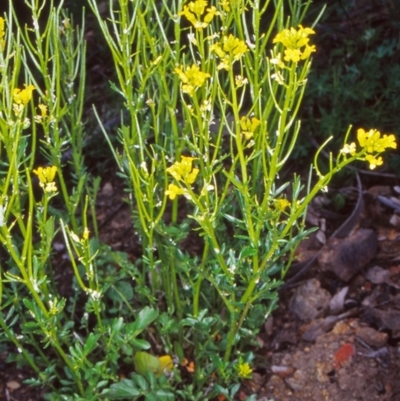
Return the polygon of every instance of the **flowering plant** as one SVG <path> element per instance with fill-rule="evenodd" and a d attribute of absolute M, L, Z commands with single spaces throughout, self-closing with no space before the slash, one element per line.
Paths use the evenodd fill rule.
<path fill-rule="evenodd" d="M 0 324 L 8 338 L 20 349 L 38 376 L 34 383 L 63 386 L 62 396 L 55 391 L 56 400 L 137 399 L 142 396 L 190 399 L 211 399 L 217 396 L 233 399 L 238 389 L 237 381 L 251 377 L 253 358 L 250 348 L 263 321 L 276 307 L 279 289 L 291 264 L 298 243 L 310 233 L 303 222 L 307 207 L 318 192 L 326 188 L 332 176 L 354 160 L 366 160 L 372 168 L 383 163 L 380 154 L 387 148 L 396 148 L 395 136 L 359 129 L 358 144 L 345 142 L 336 159 L 331 155 L 327 172 L 318 166 L 319 148 L 308 178 L 283 175 L 283 169 L 290 157 L 301 129 L 296 117 L 304 94 L 314 46 L 310 42 L 314 29 L 300 25 L 308 2 L 291 1 L 287 11 L 283 1 L 250 4 L 241 0 L 166 2 L 110 0 L 110 19 L 103 19 L 95 0 L 88 0 L 112 54 L 118 82 L 112 85 L 119 92 L 125 115 L 119 131 L 120 147 L 112 149 L 119 174 L 124 177 L 142 256 L 136 265 L 99 243 L 94 204 L 99 180 L 88 180 L 83 157 L 82 91 L 84 76 L 84 44 L 79 29 L 75 34 L 70 20 L 62 13 L 62 4 L 50 13 L 44 43 L 37 24 L 41 8 L 32 0 L 35 42 L 27 32 L 14 38 L 7 27 L 13 19 L 0 20 L 2 98 L 0 126 L 7 161 L 1 184 L 0 240 L 10 256 L 10 269 L 4 272 L 1 289 L 11 300 L 3 304 Z M 51 248 L 57 230 L 62 234 L 74 279 L 72 299 L 61 296 L 54 275 Z M 35 73 L 25 65 L 27 83 L 22 90 L 16 83 L 20 62 L 29 56 L 38 69 Z M 67 145 L 72 151 L 73 177 L 66 181 L 62 153 Z M 120 381 L 119 367 L 126 362 L 136 373 Z M 35 158 L 37 145 L 48 159 L 48 166 L 38 165 Z M 175 385 L 181 381 L 181 370 L 184 366 L 191 377 L 182 390 Z M 43 354 L 37 341 L 42 341 L 54 350 L 54 358 Z M 31 173 L 38 177 L 41 195 L 35 198 Z M 33 132 L 30 148 L 21 133 L 29 128 Z M 62 198 L 62 211 L 51 207 L 54 197 Z M 189 239 L 199 244 L 195 251 L 184 247 Z M 13 324 L 22 320 L 22 339 Z M 290 25 L 283 26 L 286 13 L 290 13 Z M 94 218 L 90 224 L 87 218 L 89 205 Z M 268 12 L 269 27 L 261 29 Z M 21 37 L 24 51 L 17 52 Z M 55 49 L 51 59 L 45 51 Z M 35 358 L 28 350 L 33 343 Z M 77 299 L 85 299 L 82 309 Z"/>

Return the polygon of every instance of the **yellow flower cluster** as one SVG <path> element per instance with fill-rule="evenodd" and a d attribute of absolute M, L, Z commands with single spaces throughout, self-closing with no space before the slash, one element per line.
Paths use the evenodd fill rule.
<path fill-rule="evenodd" d="M 242 117 L 240 121 L 241 131 L 246 140 L 250 140 L 253 136 L 256 129 L 257 129 L 260 124 L 260 120 L 254 117 L 250 119 L 246 117 Z"/>
<path fill-rule="evenodd" d="M 185 69 L 185 72 L 180 68 L 175 68 L 175 72 L 179 75 L 180 78 L 183 83 L 182 87 L 182 91 L 192 96 L 195 91 L 205 83 L 206 79 L 210 77 L 210 74 L 200 71 L 199 65 L 193 64 L 192 66 Z"/>
<path fill-rule="evenodd" d="M 198 0 L 190 2 L 188 5 L 184 5 L 183 11 L 177 15 L 182 15 L 186 17 L 189 22 L 198 30 L 201 30 L 207 27 L 214 17 L 214 16 L 219 14 L 215 6 L 207 8 L 208 2 L 204 0 Z M 203 17 L 206 10 L 207 12 Z"/>
<path fill-rule="evenodd" d="M 287 199 L 281 198 L 283 199 L 276 199 L 274 203 L 277 210 L 282 213 L 283 212 L 289 207 L 291 206 L 291 204 Z"/>
<path fill-rule="evenodd" d="M 221 0 L 220 3 L 221 8 L 222 6 L 223 11 L 228 12 L 232 11 L 231 10 L 230 0 Z"/>
<path fill-rule="evenodd" d="M 51 166 L 43 168 L 39 166 L 37 170 L 33 170 L 33 173 L 37 175 L 39 179 L 39 184 L 44 190 L 44 191 L 48 193 L 57 191 L 57 189 L 56 185 L 54 181 L 56 172 L 57 172 L 57 167 L 55 166 Z"/>
<path fill-rule="evenodd" d="M 239 362 L 236 366 L 237 373 L 239 377 L 244 379 L 248 379 L 252 377 L 252 369 L 249 364 L 249 363 L 241 361 L 239 361 Z"/>
<path fill-rule="evenodd" d="M 383 164 L 382 156 L 377 156 L 388 148 L 397 149 L 396 139 L 393 134 L 388 135 L 384 133 L 383 137 L 380 132 L 375 129 L 371 129 L 367 132 L 361 128 L 357 130 L 357 139 L 361 147 L 366 154 L 365 159 L 367 161 L 370 163 L 370 169 L 373 169 Z M 340 153 L 345 154 L 349 154 L 354 157 L 357 153 L 355 141 L 351 143 L 346 145 L 341 149 Z"/>
<path fill-rule="evenodd" d="M 222 40 L 222 44 L 217 42 L 211 46 L 211 51 L 215 52 L 222 62 L 216 68 L 229 70 L 232 64 L 239 59 L 249 50 L 245 42 L 235 37 L 232 34 L 227 37 L 225 35 Z"/>
<path fill-rule="evenodd" d="M 309 35 L 316 34 L 314 30 L 310 28 L 304 28 L 300 24 L 297 30 L 292 27 L 289 29 L 285 29 L 276 35 L 274 39 L 273 38 L 273 43 L 282 43 L 285 48 L 284 53 L 285 54 L 284 59 L 286 61 L 292 61 L 296 63 L 309 57 L 311 53 L 316 51 L 315 45 L 309 45 Z M 279 63 L 278 66 L 282 68 L 284 63 Z"/>
<path fill-rule="evenodd" d="M 175 162 L 171 167 L 167 168 L 167 172 L 172 175 L 175 180 L 179 181 L 183 181 L 186 185 L 190 185 L 194 183 L 199 172 L 199 168 L 193 168 L 192 163 L 195 158 L 182 156 L 180 162 Z M 167 189 L 166 194 L 172 201 L 178 195 L 182 195 L 184 192 L 184 190 L 174 184 L 170 184 Z"/>
<path fill-rule="evenodd" d="M 2 50 L 2 52 L 5 48 L 5 38 L 4 40 L 5 34 L 5 21 L 1 16 L 0 18 L 0 50 Z"/>
<path fill-rule="evenodd" d="M 25 89 L 14 88 L 13 91 L 13 108 L 15 115 L 19 115 L 22 111 L 24 107 L 24 106 L 28 104 L 32 97 L 32 93 L 35 88 L 33 85 L 28 85 L 24 84 L 25 88 Z"/>
<path fill-rule="evenodd" d="M 43 104 L 39 104 L 38 107 L 38 108 L 40 111 L 40 115 L 36 115 L 34 118 L 37 123 L 42 123 L 48 119 L 48 108 L 47 106 Z"/>
<path fill-rule="evenodd" d="M 32 97 L 32 93 L 35 88 L 33 85 L 28 85 L 24 84 L 25 88 L 25 89 L 14 88 L 13 91 L 13 95 L 14 103 L 21 105 L 19 104 L 25 105 L 30 101 Z"/>

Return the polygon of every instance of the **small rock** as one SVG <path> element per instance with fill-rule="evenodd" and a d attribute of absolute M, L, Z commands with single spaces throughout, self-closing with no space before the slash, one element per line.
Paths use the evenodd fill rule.
<path fill-rule="evenodd" d="M 348 287 L 344 287 L 335 294 L 330 301 L 330 312 L 335 315 L 338 314 L 344 310 L 344 303 L 349 287 L 347 286 Z"/>
<path fill-rule="evenodd" d="M 8 389 L 12 391 L 16 390 L 21 387 L 21 384 L 19 382 L 12 380 L 10 381 L 8 381 L 6 385 Z"/>
<path fill-rule="evenodd" d="M 309 342 L 313 342 L 320 336 L 331 330 L 335 325 L 338 320 L 337 316 L 327 316 L 329 317 L 313 320 L 309 325 L 305 327 L 305 330 L 302 336 L 302 340 Z"/>
<path fill-rule="evenodd" d="M 373 266 L 367 271 L 366 276 L 367 280 L 374 284 L 381 284 L 386 283 L 391 280 L 390 279 L 390 271 L 386 270 L 379 266 Z"/>
<path fill-rule="evenodd" d="M 400 311 L 395 310 L 391 309 L 387 310 L 381 310 L 374 308 L 369 308 L 364 311 L 362 316 L 363 320 L 371 324 L 371 323 L 381 329 L 386 329 L 396 331 L 400 330 Z"/>
<path fill-rule="evenodd" d="M 331 299 L 330 293 L 320 287 L 320 282 L 316 279 L 310 279 L 298 287 L 290 303 L 289 307 L 291 311 L 304 321 L 310 321 L 322 315 L 329 307 L 330 297 Z"/>
<path fill-rule="evenodd" d="M 294 368 L 292 367 L 284 366 L 272 365 L 271 368 L 272 373 L 273 373 L 278 376 L 283 377 L 287 377 L 293 374 L 294 370 Z"/>
<path fill-rule="evenodd" d="M 101 191 L 101 194 L 105 196 L 111 196 L 113 194 L 114 190 L 112 184 L 110 182 L 106 182 L 108 183 L 105 183 Z"/>
<path fill-rule="evenodd" d="M 293 376 L 294 377 L 286 378 L 285 381 L 290 388 L 294 391 L 296 391 L 300 390 L 304 387 L 306 379 L 306 376 L 304 372 L 300 370 L 296 370 L 296 371 Z"/>
<path fill-rule="evenodd" d="M 333 238 L 328 241 L 318 258 L 318 262 L 323 270 L 332 272 L 343 281 L 347 282 L 359 272 L 363 268 L 376 256 L 378 244 L 376 235 L 374 231 L 369 229 L 360 229 L 348 237 L 344 238 Z"/>
<path fill-rule="evenodd" d="M 381 348 L 387 345 L 388 338 L 388 334 L 383 332 L 379 332 L 370 327 L 360 327 L 356 330 L 356 334 L 359 338 L 372 347 L 377 348 Z"/>
<path fill-rule="evenodd" d="M 347 343 L 343 345 L 335 352 L 333 359 L 333 364 L 335 368 L 336 369 L 340 369 L 349 365 L 352 361 L 354 354 L 355 356 L 356 350 L 355 346 L 351 343 Z"/>

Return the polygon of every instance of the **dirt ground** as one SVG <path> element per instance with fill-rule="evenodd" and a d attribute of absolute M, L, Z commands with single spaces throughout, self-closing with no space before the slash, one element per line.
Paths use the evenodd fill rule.
<path fill-rule="evenodd" d="M 260 336 L 260 348 L 257 352 L 262 368 L 246 385 L 257 392 L 259 401 L 395 401 L 400 400 L 400 263 L 399 187 L 375 186 L 362 192 L 363 206 L 349 234 L 344 238 L 327 238 L 324 228 L 334 224 L 331 219 L 325 218 L 323 210 L 309 212 L 309 219 L 319 224 L 322 229 L 301 245 L 298 254 L 299 259 L 309 259 L 318 252 L 318 256 L 307 274 L 282 293 L 279 307 L 264 325 L 264 329 Z"/>

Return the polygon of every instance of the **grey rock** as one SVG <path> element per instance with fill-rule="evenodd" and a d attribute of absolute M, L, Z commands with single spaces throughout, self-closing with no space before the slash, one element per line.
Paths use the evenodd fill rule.
<path fill-rule="evenodd" d="M 304 321 L 310 321 L 321 316 L 329 307 L 329 303 L 331 298 L 330 293 L 320 287 L 320 283 L 316 278 L 308 280 L 298 287 L 290 303 L 289 307 L 291 311 Z"/>
<path fill-rule="evenodd" d="M 346 238 L 331 238 L 325 246 L 318 257 L 318 261 L 323 271 L 330 271 L 343 281 L 347 282 L 352 278 L 376 256 L 378 244 L 376 235 L 374 231 L 369 229 L 359 229 Z"/>

